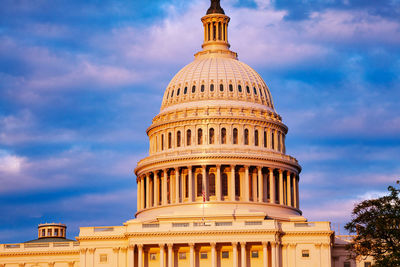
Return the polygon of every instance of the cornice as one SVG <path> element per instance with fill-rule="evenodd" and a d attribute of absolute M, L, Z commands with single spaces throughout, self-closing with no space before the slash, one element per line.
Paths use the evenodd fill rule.
<path fill-rule="evenodd" d="M 70 255 L 79 254 L 79 247 L 78 247 L 74 250 L 67 250 L 53 251 L 49 250 L 37 251 L 26 251 L 7 252 L 0 252 L 0 257 L 3 256 L 15 256 L 34 255 L 40 255 L 44 256 L 49 255 Z"/>

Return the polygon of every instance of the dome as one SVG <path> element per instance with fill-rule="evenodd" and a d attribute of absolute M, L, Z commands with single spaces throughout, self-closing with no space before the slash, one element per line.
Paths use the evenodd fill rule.
<path fill-rule="evenodd" d="M 168 86 L 163 98 L 161 111 L 170 110 L 173 106 L 177 106 L 173 108 L 180 108 L 184 103 L 213 100 L 229 100 L 253 103 L 271 112 L 274 112 L 273 102 L 268 88 L 262 78 L 256 71 L 246 64 L 234 58 L 221 55 L 214 55 L 212 56 L 204 56 L 198 57 L 192 62 L 179 71 L 171 81 Z M 199 103 L 200 107 L 203 104 Z"/>

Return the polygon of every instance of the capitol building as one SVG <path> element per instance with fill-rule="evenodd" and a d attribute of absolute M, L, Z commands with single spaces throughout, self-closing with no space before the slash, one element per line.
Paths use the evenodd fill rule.
<path fill-rule="evenodd" d="M 101 227 L 82 227 L 76 240 L 67 239 L 67 226 L 62 224 L 41 224 L 38 229 L 38 239 L 22 243 L 0 245 L 0 267 L 95 267 L 308 267 L 344 267 L 371 266 L 369 262 L 349 260 L 345 245 L 349 240 L 336 237 L 328 221 L 309 222 L 302 214 L 299 191 L 301 166 L 295 158 L 286 154 L 285 140 L 288 129 L 275 109 L 270 90 L 260 75 L 245 63 L 239 61 L 236 53 L 230 50 L 228 27 L 230 19 L 221 7 L 219 1 L 212 0 L 205 16 L 201 18 L 204 28 L 204 40 L 201 51 L 195 54 L 194 60 L 175 75 L 165 90 L 159 114 L 155 116 L 147 132 L 150 142 L 148 157 L 139 161 L 135 169 L 137 188 L 137 212 L 134 218 L 119 226 Z"/>

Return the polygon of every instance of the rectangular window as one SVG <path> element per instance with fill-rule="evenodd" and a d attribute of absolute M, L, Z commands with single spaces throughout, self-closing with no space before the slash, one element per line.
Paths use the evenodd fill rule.
<path fill-rule="evenodd" d="M 107 254 L 100 254 L 100 263 L 106 263 L 108 259 L 107 256 Z"/>
<path fill-rule="evenodd" d="M 228 259 L 229 257 L 229 251 L 222 251 L 221 254 L 222 259 Z"/>
<path fill-rule="evenodd" d="M 179 252 L 179 260 L 186 260 L 186 252 Z"/>
<path fill-rule="evenodd" d="M 302 256 L 303 258 L 307 258 L 311 255 L 309 255 L 309 250 L 302 250 Z"/>
<path fill-rule="evenodd" d="M 156 255 L 158 254 L 155 253 L 150 253 L 150 260 L 153 261 L 157 259 Z"/>
<path fill-rule="evenodd" d="M 351 267 L 351 266 L 350 262 L 344 262 L 344 265 L 342 266 L 347 267 Z"/>
<path fill-rule="evenodd" d="M 201 252 L 200 254 L 200 258 L 203 259 L 207 259 L 208 257 L 208 253 L 206 252 Z"/>
<path fill-rule="evenodd" d="M 259 256 L 259 252 L 257 251 L 251 251 L 251 257 L 254 258 L 258 258 Z"/>

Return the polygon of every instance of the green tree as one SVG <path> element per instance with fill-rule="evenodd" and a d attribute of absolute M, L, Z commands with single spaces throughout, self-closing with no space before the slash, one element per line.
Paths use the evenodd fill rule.
<path fill-rule="evenodd" d="M 389 185 L 388 189 L 389 194 L 376 199 L 365 200 L 355 206 L 352 213 L 352 220 L 346 224 L 345 229 L 356 236 L 347 248 L 352 252 L 352 257 L 357 258 L 371 256 L 376 260 L 375 267 L 396 267 L 400 266 L 400 198 L 399 200 L 400 189 Z M 397 181 L 398 188 L 399 182 Z"/>

